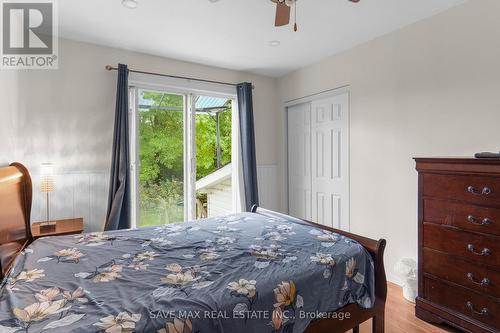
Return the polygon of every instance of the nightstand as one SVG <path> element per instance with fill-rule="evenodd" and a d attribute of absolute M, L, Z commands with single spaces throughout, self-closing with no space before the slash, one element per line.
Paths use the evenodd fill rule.
<path fill-rule="evenodd" d="M 46 232 L 40 232 L 40 224 L 44 222 L 37 222 L 32 224 L 31 228 L 31 232 L 34 240 L 41 237 L 79 234 L 83 232 L 83 218 L 75 218 L 73 219 L 69 219 L 52 221 L 50 222 L 55 222 L 55 228 Z"/>

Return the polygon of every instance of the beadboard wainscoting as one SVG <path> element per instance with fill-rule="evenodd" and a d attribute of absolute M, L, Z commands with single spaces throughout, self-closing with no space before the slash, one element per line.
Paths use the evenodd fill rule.
<path fill-rule="evenodd" d="M 50 193 L 50 220 L 84 217 L 84 232 L 103 231 L 104 223 L 107 205 L 107 199 L 109 176 L 109 172 L 105 171 L 92 171 L 90 172 L 72 172 L 58 173 L 54 174 L 55 184 L 54 192 Z M 33 201 L 31 218 L 33 222 L 46 220 L 46 198 L 45 194 L 40 192 L 40 175 L 33 175 Z"/>
<path fill-rule="evenodd" d="M 93 171 L 91 172 L 73 172 L 57 173 L 54 175 L 55 183 L 55 188 L 54 192 L 50 193 L 50 220 L 84 217 L 84 232 L 102 231 L 103 229 L 106 211 L 109 176 L 109 172 L 105 171 Z M 258 178 L 260 205 L 265 208 L 273 210 L 279 210 L 278 186 L 278 167 L 275 165 L 258 165 Z M 33 174 L 33 201 L 31 218 L 33 223 L 46 220 L 46 199 L 45 194 L 40 192 L 40 174 Z"/>
<path fill-rule="evenodd" d="M 278 195 L 279 194 L 278 189 L 279 184 L 278 179 L 278 169 L 277 165 L 258 165 L 257 168 L 259 194 L 260 206 L 267 209 L 278 211 L 280 210 L 280 201 Z"/>

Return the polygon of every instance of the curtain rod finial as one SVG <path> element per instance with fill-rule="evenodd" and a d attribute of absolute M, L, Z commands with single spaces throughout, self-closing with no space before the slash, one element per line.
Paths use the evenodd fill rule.
<path fill-rule="evenodd" d="M 110 71 L 114 68 L 110 65 L 106 65 L 105 68 L 106 70 Z"/>

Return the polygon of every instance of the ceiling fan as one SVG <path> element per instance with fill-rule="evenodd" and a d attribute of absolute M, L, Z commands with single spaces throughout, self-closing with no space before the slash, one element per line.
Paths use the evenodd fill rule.
<path fill-rule="evenodd" d="M 290 23 L 291 9 L 292 6 L 295 6 L 294 12 L 295 16 L 294 31 L 298 31 L 298 27 L 296 22 L 296 4 L 297 0 L 271 0 L 274 4 L 275 2 L 277 7 L 276 10 L 275 27 L 288 25 Z M 354 3 L 357 3 L 361 0 L 347 0 Z"/>

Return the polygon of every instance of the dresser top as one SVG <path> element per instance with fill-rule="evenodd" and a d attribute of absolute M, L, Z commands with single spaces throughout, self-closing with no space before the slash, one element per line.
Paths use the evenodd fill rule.
<path fill-rule="evenodd" d="M 467 164 L 496 164 L 500 165 L 500 158 L 484 158 L 462 157 L 415 157 L 414 160 L 418 163 L 434 163 Z"/>
<path fill-rule="evenodd" d="M 420 172 L 442 172 L 473 173 L 500 174 L 500 158 L 480 158 L 452 157 L 435 157 L 429 158 L 419 157 L 414 159 L 416 162 L 416 169 Z"/>

